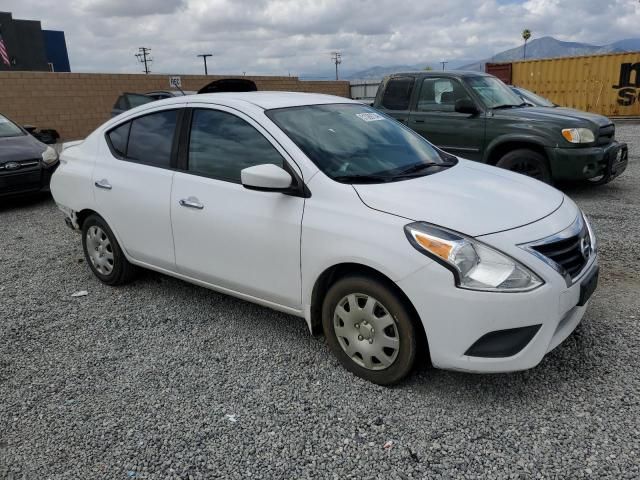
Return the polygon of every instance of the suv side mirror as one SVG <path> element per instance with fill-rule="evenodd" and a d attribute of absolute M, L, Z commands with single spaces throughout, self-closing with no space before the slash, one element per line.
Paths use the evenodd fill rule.
<path fill-rule="evenodd" d="M 473 115 L 479 113 L 479 110 L 475 104 L 471 99 L 467 98 L 462 98 L 455 101 L 455 111 L 459 113 L 468 114 Z"/>
<path fill-rule="evenodd" d="M 289 191 L 291 187 L 293 179 L 291 175 L 283 169 L 273 164 L 261 164 L 241 170 L 241 183 L 245 188 L 260 191 L 283 192 Z"/>

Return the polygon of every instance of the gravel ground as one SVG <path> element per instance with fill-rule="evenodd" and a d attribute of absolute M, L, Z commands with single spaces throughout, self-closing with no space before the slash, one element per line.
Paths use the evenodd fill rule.
<path fill-rule="evenodd" d="M 594 189 L 573 187 L 566 190 L 589 213 L 600 236 L 602 280 L 581 327 L 534 370 L 508 375 L 472 375 L 422 368 L 400 386 L 390 389 L 369 384 L 342 369 L 321 341 L 308 336 L 304 321 L 150 272 L 128 287 L 112 288 L 99 284 L 83 261 L 79 236 L 68 230 L 50 199 L 13 203 L 0 210 L 0 478 L 18 479 L 119 478 L 573 478 L 640 478 L 640 325 L 640 125 L 620 124 L 618 138 L 634 142 L 629 170 L 612 184 Z M 78 290 L 88 290 L 86 297 L 71 297 Z"/>

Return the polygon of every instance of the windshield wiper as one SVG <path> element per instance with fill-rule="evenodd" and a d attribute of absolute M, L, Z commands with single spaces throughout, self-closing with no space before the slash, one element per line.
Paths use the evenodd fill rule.
<path fill-rule="evenodd" d="M 448 162 L 434 162 L 418 163 L 411 165 L 403 170 L 394 175 L 394 178 L 420 172 L 421 171 L 431 167 L 440 167 L 447 168 L 455 165 L 457 162 Z"/>
<path fill-rule="evenodd" d="M 518 104 L 506 104 L 498 105 L 491 108 L 493 109 L 499 109 L 518 108 L 523 107 L 527 105 L 526 101 L 522 103 Z"/>
<path fill-rule="evenodd" d="M 343 175 L 332 177 L 335 181 L 343 183 L 383 183 L 391 181 L 394 177 L 378 175 L 373 175 L 355 174 L 353 175 Z"/>

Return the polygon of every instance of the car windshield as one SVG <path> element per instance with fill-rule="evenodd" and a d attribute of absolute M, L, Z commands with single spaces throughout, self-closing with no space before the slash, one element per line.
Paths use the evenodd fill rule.
<path fill-rule="evenodd" d="M 510 108 L 523 106 L 524 101 L 501 81 L 495 77 L 487 76 L 472 76 L 465 78 L 466 83 L 480 96 L 485 104 L 489 108 Z"/>
<path fill-rule="evenodd" d="M 4 138 L 5 137 L 13 137 L 25 135 L 22 129 L 21 129 L 11 121 L 5 117 L 0 114 L 0 137 Z"/>
<path fill-rule="evenodd" d="M 554 103 L 547 99 L 528 90 L 520 88 L 515 88 L 514 91 L 520 95 L 523 99 L 536 106 L 549 107 L 553 107 L 557 106 Z"/>
<path fill-rule="evenodd" d="M 456 163 L 456 158 L 437 150 L 420 136 L 389 117 L 365 105 L 353 104 L 326 104 L 284 108 L 271 110 L 266 113 L 321 170 L 332 179 L 344 183 L 378 183 L 400 180 L 435 173 Z"/>

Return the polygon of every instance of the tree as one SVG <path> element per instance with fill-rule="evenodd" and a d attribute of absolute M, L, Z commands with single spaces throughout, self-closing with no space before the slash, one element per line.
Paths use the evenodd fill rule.
<path fill-rule="evenodd" d="M 526 50 L 527 42 L 531 37 L 532 34 L 530 30 L 528 29 L 524 29 L 522 33 L 522 37 L 524 40 L 523 59 L 526 59 Z"/>
<path fill-rule="evenodd" d="M 430 66 L 428 65 L 424 67 L 423 71 L 431 71 L 434 69 Z"/>

